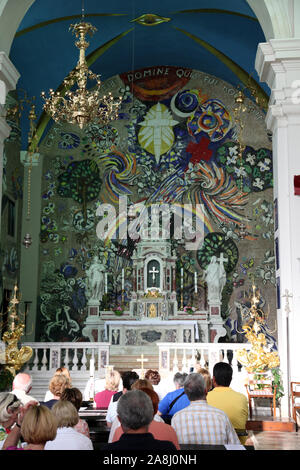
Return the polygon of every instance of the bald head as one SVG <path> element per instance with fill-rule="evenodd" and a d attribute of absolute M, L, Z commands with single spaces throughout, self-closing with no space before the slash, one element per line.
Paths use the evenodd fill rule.
<path fill-rule="evenodd" d="M 13 387 L 12 385 L 13 390 L 23 390 L 26 394 L 27 392 L 28 394 L 32 387 L 32 379 L 30 375 L 25 373 L 20 373 L 16 375 L 13 381 Z"/>

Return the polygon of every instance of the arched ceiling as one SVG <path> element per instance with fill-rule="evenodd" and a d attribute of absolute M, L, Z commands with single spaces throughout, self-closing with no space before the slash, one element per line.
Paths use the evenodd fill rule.
<path fill-rule="evenodd" d="M 194 68 L 216 76 L 236 86 L 242 84 L 249 74 L 258 82 L 258 78 L 254 68 L 255 57 L 258 43 L 266 41 L 260 25 L 246 0 L 162 0 L 140 0 L 100 2 L 96 0 L 84 0 L 84 9 L 86 20 L 92 23 L 98 30 L 91 39 L 87 54 L 90 58 L 90 67 L 95 73 L 100 74 L 103 80 L 120 73 L 151 66 L 166 65 Z M 25 90 L 29 96 L 35 96 L 38 117 L 42 118 L 42 101 L 40 97 L 41 90 L 47 91 L 51 88 L 56 89 L 71 70 L 77 65 L 78 51 L 74 44 L 74 37 L 69 30 L 70 24 L 80 21 L 82 8 L 82 0 L 36 0 L 30 8 L 21 23 L 11 47 L 10 58 L 21 75 L 17 88 Z M 24 119 L 22 148 L 26 148 L 26 123 Z M 158 16 L 150 19 L 154 22 L 149 25 L 149 16 L 138 21 L 145 13 Z M 259 84 L 263 91 L 269 93 L 265 85 Z"/>

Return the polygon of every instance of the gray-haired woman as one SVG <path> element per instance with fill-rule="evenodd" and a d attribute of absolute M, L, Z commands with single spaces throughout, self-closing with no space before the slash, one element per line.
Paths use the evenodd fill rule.
<path fill-rule="evenodd" d="M 1 392 L 0 395 L 0 449 L 1 449 L 5 440 L 8 435 L 8 432 L 17 421 L 19 412 L 22 405 L 21 401 L 12 393 L 8 392 Z"/>

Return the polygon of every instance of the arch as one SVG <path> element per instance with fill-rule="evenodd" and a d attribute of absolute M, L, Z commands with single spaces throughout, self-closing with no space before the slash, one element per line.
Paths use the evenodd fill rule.
<path fill-rule="evenodd" d="M 293 8 L 294 4 L 293 0 L 292 1 L 280 0 L 246 0 L 255 14 L 262 28 L 267 42 L 271 39 L 290 38 L 295 36 L 294 28 L 294 13 L 296 13 Z"/>
<path fill-rule="evenodd" d="M 2 51 L 9 55 L 12 43 L 17 30 L 23 18 L 28 10 L 35 1 L 36 0 L 0 0 L 0 29 L 1 33 L 0 40 L 0 51 Z"/>

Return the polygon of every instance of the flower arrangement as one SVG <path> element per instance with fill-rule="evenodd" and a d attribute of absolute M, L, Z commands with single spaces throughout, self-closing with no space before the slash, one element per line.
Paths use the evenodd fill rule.
<path fill-rule="evenodd" d="M 189 306 L 185 306 L 184 308 L 184 312 L 193 315 L 196 310 L 196 308 L 194 307 Z"/>
<path fill-rule="evenodd" d="M 121 306 L 120 305 L 118 306 L 113 310 L 115 314 L 115 315 L 120 316 L 122 316 L 124 312 Z"/>

